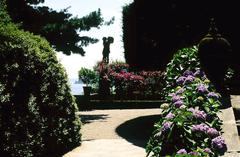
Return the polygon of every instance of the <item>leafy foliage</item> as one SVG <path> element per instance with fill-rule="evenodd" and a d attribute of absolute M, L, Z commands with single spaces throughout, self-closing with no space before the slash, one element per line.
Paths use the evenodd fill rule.
<path fill-rule="evenodd" d="M 154 157 L 167 156 L 165 155 L 176 156 L 181 156 L 181 154 L 188 156 L 194 155 L 199 156 L 210 156 L 208 157 L 218 156 L 219 154 L 223 154 L 226 150 L 226 145 L 223 140 L 221 136 L 221 122 L 216 113 L 219 112 L 219 106 L 222 105 L 219 100 L 220 95 L 214 92 L 215 90 L 207 78 L 202 73 L 198 73 L 198 75 L 193 75 L 193 72 L 188 71 L 183 73 L 184 74 L 177 79 L 178 87 L 174 88 L 172 92 L 166 99 L 169 103 L 164 109 L 162 114 L 162 118 L 155 125 L 155 130 L 152 137 L 151 137 L 146 149 L 148 153 L 148 156 Z"/>
<path fill-rule="evenodd" d="M 220 106 L 222 105 L 219 100 L 220 96 L 211 82 L 207 78 L 200 66 L 200 62 L 198 58 L 198 48 L 196 46 L 181 49 L 175 53 L 171 62 L 167 64 L 167 66 L 164 78 L 166 81 L 166 86 L 164 90 L 165 99 L 168 103 L 160 105 L 163 110 L 161 119 L 155 125 L 155 129 L 151 138 L 150 139 L 146 148 L 148 155 L 152 157 L 168 156 L 217 156 L 224 153 L 226 150 L 226 145 L 221 136 L 221 122 L 217 115 Z M 220 146 L 216 148 L 216 142 Z"/>
<path fill-rule="evenodd" d="M 187 48 L 183 48 L 179 50 L 173 55 L 173 59 L 168 63 L 166 68 L 165 77 L 166 84 L 165 93 L 169 93 L 172 88 L 176 87 L 176 79 L 183 74 L 186 70 L 195 71 L 196 69 L 200 69 L 200 61 L 198 57 L 198 50 L 196 46 L 194 46 Z"/>
<path fill-rule="evenodd" d="M 130 66 L 135 67 L 136 67 L 136 65 L 132 63 L 134 58 L 135 57 L 137 56 L 135 40 L 136 32 L 134 20 L 135 16 L 134 8 L 134 4 L 132 2 L 131 4 L 123 6 L 122 11 L 122 29 L 123 33 L 122 38 L 124 46 L 125 52 L 124 50 L 124 55 L 127 62 Z"/>
<path fill-rule="evenodd" d="M 96 77 L 96 74 L 93 70 L 82 67 L 79 71 L 78 73 L 79 75 L 79 79 L 83 81 L 83 83 L 87 84 L 87 85 L 93 82 Z"/>
<path fill-rule="evenodd" d="M 172 59 L 167 65 L 165 74 L 164 78 L 166 82 L 166 85 L 164 89 L 165 95 L 166 95 L 171 92 L 172 89 L 177 86 L 176 81 L 176 79 L 180 76 L 186 71 L 198 71 L 198 73 L 200 68 L 201 70 L 201 64 L 199 58 L 198 46 L 193 46 L 191 47 L 183 48 L 179 50 L 174 54 Z M 224 78 L 226 84 L 231 82 L 232 77 L 233 79 L 234 73 L 235 73 L 233 69 L 229 68 L 228 68 Z"/>
<path fill-rule="evenodd" d="M 8 14 L 7 13 L 6 8 L 6 4 L 5 0 L 0 0 L 0 18 L 2 23 L 9 23 L 11 20 Z"/>
<path fill-rule="evenodd" d="M 1 137 L 0 152 L 1 156 L 8 157 L 12 156 L 25 157 L 60 156 L 80 144 L 81 139 L 80 128 L 80 119 L 74 114 L 77 110 L 76 104 L 73 97 L 70 93 L 70 87 L 69 87 L 66 73 L 63 68 L 58 62 L 54 52 L 46 40 L 27 32 L 19 30 L 14 24 L 6 22 L 0 18 L 0 61 L 1 63 L 0 70 L 0 139 Z"/>
<path fill-rule="evenodd" d="M 76 16 L 74 17 L 69 12 L 68 14 L 68 9 L 64 9 L 59 12 L 53 10 L 48 7 L 44 6 L 34 6 L 45 1 L 43 0 L 17 0 L 19 1 L 11 0 L 7 0 L 7 8 L 9 13 L 11 17 L 15 23 L 21 23 L 21 28 L 42 36 L 46 38 L 54 47 L 57 51 L 61 51 L 69 56 L 72 52 L 73 53 L 84 55 L 85 52 L 83 48 L 84 47 L 90 44 L 96 43 L 99 40 L 88 36 L 81 35 L 80 32 L 84 31 L 88 31 L 92 28 L 98 28 L 104 24 L 104 21 L 101 15 L 100 9 L 92 12 L 85 16 L 80 18 Z M 105 22 L 106 25 L 110 25 L 115 19 L 111 19 L 109 22 Z"/>
<path fill-rule="evenodd" d="M 91 91 L 96 92 L 98 89 L 99 79 L 99 75 L 96 71 L 82 67 L 79 71 L 78 73 L 79 77 L 79 80 L 82 80 L 85 85 L 86 83 L 86 86 L 91 86 L 93 90 Z"/>
<path fill-rule="evenodd" d="M 191 0 L 177 1 L 162 0 L 161 2 L 154 0 L 134 0 L 132 4 L 124 8 L 123 15 L 123 38 L 126 62 L 132 67 L 136 66 L 141 69 L 152 68 L 151 70 L 165 70 L 166 65 L 171 59 L 174 52 L 179 49 L 193 45 L 197 45 L 200 40 L 207 34 L 210 22 L 210 18 L 214 18 L 219 29 L 219 33 L 231 43 L 234 54 L 231 59 L 233 61 L 229 64 L 235 65 L 233 69 L 235 70 L 239 69 L 239 63 L 238 59 L 240 54 L 238 52 L 240 51 L 239 38 L 236 34 L 240 34 L 240 24 L 236 24 L 235 16 L 238 14 L 238 4 L 234 1 L 230 2 L 226 0 L 221 1 L 213 0 L 210 3 L 208 0 L 192 1 Z M 222 11 L 227 10 L 229 11 Z"/>
<path fill-rule="evenodd" d="M 94 68 L 97 72 L 99 74 L 99 78 L 102 79 L 110 84 L 110 86 L 112 93 L 116 93 L 117 97 L 118 97 L 122 99 L 137 98 L 135 96 L 139 95 L 138 99 L 161 99 L 163 95 L 162 94 L 162 90 L 164 86 L 163 72 L 159 71 L 134 71 L 130 69 L 129 70 L 129 65 L 123 62 L 116 61 L 114 62 L 113 62 L 108 65 L 102 62 L 98 63 Z"/>
<path fill-rule="evenodd" d="M 109 64 L 109 68 L 112 69 L 110 70 L 118 73 L 122 71 L 130 71 L 129 66 L 129 65 L 124 62 L 120 61 L 113 61 L 113 62 Z"/>

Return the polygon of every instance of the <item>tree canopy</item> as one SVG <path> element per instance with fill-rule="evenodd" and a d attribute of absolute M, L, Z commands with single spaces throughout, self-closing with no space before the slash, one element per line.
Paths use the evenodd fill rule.
<path fill-rule="evenodd" d="M 132 67 L 136 67 L 140 69 L 148 69 L 152 70 L 159 69 L 163 70 L 166 66 L 172 57 L 174 52 L 182 48 L 197 45 L 202 38 L 207 34 L 210 24 L 210 19 L 214 18 L 220 34 L 230 42 L 235 56 L 232 58 L 235 59 L 234 63 L 238 64 L 239 52 L 240 48 L 239 44 L 239 23 L 236 22 L 236 18 L 239 14 L 238 4 L 234 1 L 229 1 L 225 0 L 221 1 L 214 0 L 210 1 L 204 0 L 196 0 L 198 1 L 186 0 L 179 1 L 173 0 L 162 0 L 161 2 L 154 0 L 135 0 L 132 4 L 124 7 L 123 12 L 123 37 L 126 62 Z"/>
<path fill-rule="evenodd" d="M 99 9 L 90 13 L 85 16 L 80 18 L 69 13 L 68 12 L 68 7 L 60 11 L 56 11 L 46 6 L 37 6 L 45 1 L 43 0 L 6 0 L 7 4 L 7 9 L 14 23 L 20 23 L 20 28 L 34 33 L 45 37 L 56 50 L 57 51 L 61 51 L 69 56 L 72 52 L 73 53 L 84 55 L 85 53 L 83 47 L 87 46 L 90 44 L 96 43 L 99 40 L 88 36 L 81 36 L 80 31 L 88 31 L 92 28 L 99 28 L 104 24 L 104 20 L 101 14 L 101 10 Z M 105 22 L 106 26 L 112 23 L 114 19 L 112 19 L 108 22 Z"/>

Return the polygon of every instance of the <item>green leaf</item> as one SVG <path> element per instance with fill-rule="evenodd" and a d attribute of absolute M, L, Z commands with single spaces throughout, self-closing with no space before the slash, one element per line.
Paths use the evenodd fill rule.
<path fill-rule="evenodd" d="M 210 112 L 210 108 L 208 106 L 204 106 L 204 111 L 205 109 L 206 113 L 209 113 Z"/>

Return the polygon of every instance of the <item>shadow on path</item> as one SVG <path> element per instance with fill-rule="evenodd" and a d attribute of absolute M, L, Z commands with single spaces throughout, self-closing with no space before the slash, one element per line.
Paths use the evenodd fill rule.
<path fill-rule="evenodd" d="M 135 145 L 138 146 L 145 148 L 146 145 L 149 139 L 149 138 L 152 134 L 154 126 L 154 123 L 158 121 L 159 120 L 161 116 L 159 115 L 153 115 L 149 116 L 144 116 L 136 118 L 129 120 L 124 123 L 123 123 L 116 128 L 116 133 L 123 138 Z"/>
<path fill-rule="evenodd" d="M 222 95 L 220 99 L 220 101 L 222 104 L 222 106 L 220 106 L 220 109 L 228 109 L 226 108 L 232 107 L 230 94 L 224 94 L 226 95 Z"/>
<path fill-rule="evenodd" d="M 84 125 L 85 124 L 93 122 L 97 120 L 99 121 L 103 121 L 108 118 L 109 118 L 108 114 L 100 114 L 96 115 L 80 115 L 81 121 Z"/>
<path fill-rule="evenodd" d="M 237 128 L 238 132 L 238 135 L 240 135 L 240 108 L 235 108 L 233 109 L 236 121 Z"/>

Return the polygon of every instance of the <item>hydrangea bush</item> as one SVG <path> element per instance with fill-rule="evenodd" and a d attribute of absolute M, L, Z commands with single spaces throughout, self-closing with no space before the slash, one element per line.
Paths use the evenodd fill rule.
<path fill-rule="evenodd" d="M 204 72 L 200 70 L 201 68 L 199 56 L 198 52 L 198 48 L 197 46 L 193 46 L 191 47 L 183 48 L 177 51 L 174 55 L 172 60 L 168 63 L 164 74 L 165 86 L 163 91 L 165 96 L 175 87 L 177 86 L 177 84 L 182 82 L 185 77 L 189 74 L 189 72 L 195 71 L 195 75 L 194 73 L 193 76 L 198 76 L 203 74 L 199 74 Z M 235 72 L 229 67 L 226 73 L 224 78 L 225 82 L 225 86 L 231 89 L 232 88 L 231 83 L 233 79 Z M 186 81 L 190 81 L 191 83 L 192 78 L 190 74 Z M 178 77 L 182 75 L 184 76 L 180 77 Z M 176 83 L 176 79 L 178 79 L 177 81 Z M 185 74 L 182 73 L 186 72 L 185 73 Z"/>
<path fill-rule="evenodd" d="M 182 73 L 184 74 L 176 78 L 176 82 L 177 86 L 172 91 L 166 98 L 169 103 L 162 113 L 162 118 L 155 125 L 155 130 L 149 141 L 146 149 L 149 156 L 154 157 L 167 156 L 165 155 L 174 156 L 179 156 L 183 155 L 192 156 L 210 156 L 208 157 L 217 156 L 225 152 L 227 148 L 223 138 L 221 136 L 221 120 L 218 118 L 217 113 L 221 104 L 219 100 L 220 96 L 215 90 L 208 79 L 206 77 L 201 71 L 192 71 L 188 70 Z"/>
<path fill-rule="evenodd" d="M 196 69 L 200 69 L 200 61 L 198 58 L 198 48 L 195 46 L 191 46 L 193 47 L 184 48 L 177 51 L 174 55 L 172 60 L 167 65 L 167 67 L 165 71 L 164 78 L 166 82 L 166 86 L 164 90 L 166 96 L 170 92 L 174 86 L 175 87 L 176 87 L 176 83 L 183 82 L 181 81 L 185 78 L 189 71 L 195 71 Z M 190 74 L 188 78 L 186 81 L 191 81 L 191 76 Z M 184 75 L 183 76 L 179 78 L 182 74 Z M 176 82 L 177 78 L 179 80 Z M 185 74 L 183 74 L 184 73 L 185 71 Z"/>

